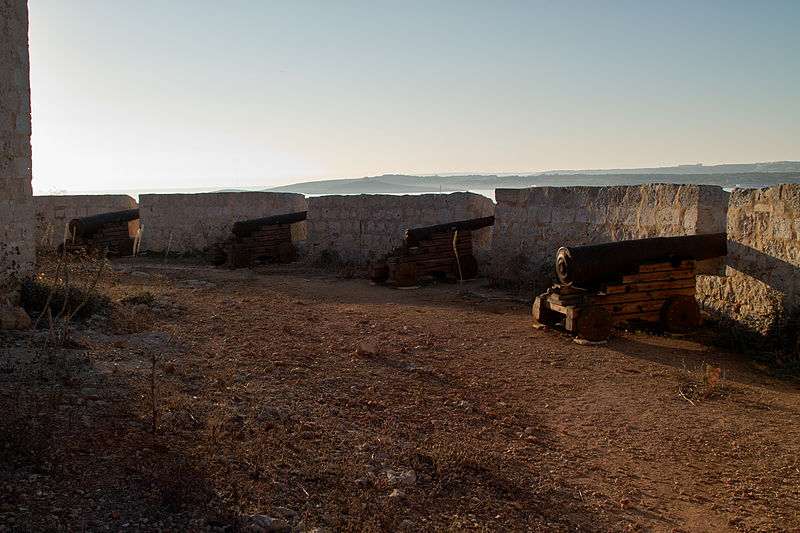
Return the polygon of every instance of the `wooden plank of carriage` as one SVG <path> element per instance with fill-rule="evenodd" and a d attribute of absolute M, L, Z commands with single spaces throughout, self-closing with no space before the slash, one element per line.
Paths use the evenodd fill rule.
<path fill-rule="evenodd" d="M 287 242 L 291 242 L 290 240 L 283 238 L 285 239 L 272 239 L 254 240 L 250 240 L 239 243 L 236 243 L 242 246 L 276 246 L 282 243 Z"/>
<path fill-rule="evenodd" d="M 409 253 L 413 254 L 418 253 L 443 252 L 452 252 L 453 248 L 452 244 L 444 244 L 446 245 L 431 246 L 417 247 L 409 248 L 408 254 Z M 470 243 L 458 243 L 456 249 L 460 252 L 471 253 L 472 247 Z"/>
<path fill-rule="evenodd" d="M 269 254 L 273 255 L 277 257 L 278 250 L 278 246 L 276 245 L 274 246 L 249 246 L 237 248 L 237 251 L 241 253 L 254 254 Z"/>
<path fill-rule="evenodd" d="M 693 278 L 695 275 L 695 268 L 689 268 L 687 269 L 676 269 L 668 271 L 662 271 L 621 275 L 618 279 L 617 283 L 624 284 L 655 281 L 671 281 L 681 279 Z"/>
<path fill-rule="evenodd" d="M 631 292 L 648 291 L 678 288 L 686 288 L 695 286 L 695 280 L 692 276 L 691 278 L 671 280 L 672 281 L 659 281 L 635 283 L 623 284 L 604 284 L 601 291 L 610 294 L 627 293 Z"/>
<path fill-rule="evenodd" d="M 587 305 L 593 305 L 612 304 L 645 301 L 653 299 L 664 300 L 669 297 L 675 295 L 695 295 L 695 285 L 688 287 L 681 287 L 647 291 L 636 291 L 627 293 L 611 294 L 591 294 L 586 297 Z"/>
<path fill-rule="evenodd" d="M 269 239 L 291 239 L 291 229 L 288 227 L 278 227 L 255 231 L 249 236 L 257 240 L 266 238 Z"/>
<path fill-rule="evenodd" d="M 406 258 L 402 258 L 401 264 L 416 264 L 418 268 L 437 267 L 445 266 L 449 269 L 452 265 L 456 258 L 439 258 L 431 259 L 420 261 L 415 260 L 411 261 L 405 261 Z"/>
<path fill-rule="evenodd" d="M 291 239 L 287 237 L 272 237 L 252 238 L 248 237 L 238 242 L 241 244 L 279 244 L 283 242 L 291 242 Z"/>
<path fill-rule="evenodd" d="M 415 262 L 433 259 L 447 259 L 450 261 L 455 261 L 455 254 L 452 250 L 448 251 L 441 251 L 434 253 L 429 253 L 405 255 L 399 256 L 400 262 Z M 459 255 L 466 255 L 469 253 L 459 250 Z"/>
<path fill-rule="evenodd" d="M 252 232 L 251 235 L 266 234 L 280 234 L 282 235 L 291 233 L 291 229 L 290 226 L 264 226 Z"/>
<path fill-rule="evenodd" d="M 270 226 L 272 227 L 267 227 L 254 231 L 247 236 L 240 239 L 240 242 L 248 242 L 266 239 L 282 239 L 291 238 L 291 228 L 287 226 Z"/>
<path fill-rule="evenodd" d="M 678 267 L 676 267 L 670 262 L 642 263 L 637 265 L 636 272 L 641 273 L 661 271 L 666 271 L 680 269 L 695 268 L 695 260 L 682 260 Z"/>
<path fill-rule="evenodd" d="M 452 248 L 453 244 L 453 239 L 447 239 L 432 241 L 421 241 L 418 245 L 408 248 L 439 248 L 448 247 Z M 472 246 L 471 240 L 463 239 L 459 238 L 456 242 L 456 246 Z"/>

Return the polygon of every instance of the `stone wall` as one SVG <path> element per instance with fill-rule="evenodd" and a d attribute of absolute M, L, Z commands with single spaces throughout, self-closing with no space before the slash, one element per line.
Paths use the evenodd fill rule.
<path fill-rule="evenodd" d="M 0 305 L 2 305 L 17 276 L 28 270 L 34 259 L 34 238 L 32 217 L 31 162 L 31 151 L 30 138 L 31 132 L 27 2 L 23 0 L 8 0 L 0 2 Z"/>
<path fill-rule="evenodd" d="M 306 200 L 302 194 L 255 192 L 234 192 L 228 193 L 172 194 L 144 194 L 139 196 L 140 210 L 140 223 L 142 227 L 142 241 L 141 250 L 164 251 L 169 246 L 171 251 L 188 253 L 197 252 L 226 238 L 230 233 L 233 224 L 237 221 L 308 210 Z M 305 223 L 292 224 L 292 240 L 304 240 L 306 233 Z"/>
<path fill-rule="evenodd" d="M 530 282 L 539 288 L 544 288 L 555 282 L 555 256 L 559 247 L 567 245 L 577 246 L 630 239 L 718 232 L 725 231 L 726 206 L 728 193 L 715 186 L 660 184 L 648 184 L 637 186 L 589 187 L 547 187 L 523 189 L 497 189 L 494 232 L 492 240 L 492 276 L 498 279 Z M 712 261 L 703 266 L 707 269 L 718 268 L 719 261 Z"/>
<path fill-rule="evenodd" d="M 53 196 L 33 196 L 36 243 L 39 248 L 49 249 L 55 247 L 64 239 L 65 229 L 70 220 L 91 215 L 138 208 L 138 204 L 133 198 L 127 195 L 57 195 Z M 138 222 L 132 224 L 134 233 Z"/>
<path fill-rule="evenodd" d="M 769 324 L 770 314 L 778 307 L 791 310 L 800 306 L 800 185 L 794 184 L 761 189 L 735 189 L 731 195 L 728 207 L 727 226 L 729 247 L 724 277 L 701 276 L 698 282 L 699 296 L 704 307 L 720 318 L 737 322 L 749 328 L 763 333 Z"/>
<path fill-rule="evenodd" d="M 494 214 L 494 204 L 489 198 L 473 193 L 453 193 L 447 194 L 406 195 L 401 196 L 385 195 L 324 196 L 308 198 L 308 232 L 307 247 L 310 260 L 315 260 L 326 250 L 337 253 L 342 262 L 362 265 L 390 251 L 392 247 L 401 244 L 405 229 L 487 216 Z M 485 264 L 491 244 L 492 234 L 490 227 L 476 231 L 473 235 L 473 241 L 480 264 Z"/>

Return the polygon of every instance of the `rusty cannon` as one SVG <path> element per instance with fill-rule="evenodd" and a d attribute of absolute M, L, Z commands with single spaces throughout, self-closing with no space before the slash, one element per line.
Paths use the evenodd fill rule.
<path fill-rule="evenodd" d="M 556 272 L 561 282 L 536 298 L 533 305 L 533 319 L 537 324 L 552 325 L 563 321 L 566 329 L 590 341 L 602 340 L 608 337 L 614 325 L 622 321 L 639 320 L 662 323 L 668 331 L 689 331 L 700 324 L 700 308 L 695 298 L 696 274 L 696 262 L 727 255 L 727 233 L 695 235 L 632 240 L 585 246 L 559 248 L 556 258 Z"/>
<path fill-rule="evenodd" d="M 69 237 L 66 245 L 68 250 L 75 250 L 82 249 L 90 252 L 106 248 L 110 253 L 124 256 L 133 254 L 133 240 L 130 223 L 139 219 L 139 209 L 126 210 L 104 213 L 72 219 L 68 225 Z"/>
<path fill-rule="evenodd" d="M 239 221 L 233 224 L 231 234 L 225 241 L 210 248 L 206 253 L 206 260 L 216 266 L 221 266 L 227 263 L 236 268 L 243 268 L 258 260 L 286 263 L 294 261 L 297 255 L 297 250 L 292 242 L 291 231 L 291 224 L 304 221 L 307 217 L 307 212 L 303 211 L 254 219 Z"/>
<path fill-rule="evenodd" d="M 478 274 L 478 264 L 472 252 L 472 231 L 493 225 L 494 217 L 490 216 L 404 230 L 403 245 L 394 248 L 381 259 L 370 264 L 369 269 L 370 279 L 377 283 L 392 281 L 401 286 L 414 286 L 422 275 L 442 276 L 452 275 L 458 279 L 472 279 Z"/>

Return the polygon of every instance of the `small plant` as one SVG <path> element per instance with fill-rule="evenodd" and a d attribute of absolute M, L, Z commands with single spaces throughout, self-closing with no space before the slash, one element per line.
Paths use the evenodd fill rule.
<path fill-rule="evenodd" d="M 776 350 L 776 361 L 783 361 L 800 362 L 800 306 L 788 310 L 777 302 L 773 307 L 773 311 L 770 315 L 770 323 L 765 336 L 771 340 Z"/>
<path fill-rule="evenodd" d="M 108 317 L 107 324 L 116 334 L 124 334 L 141 332 L 146 330 L 153 324 L 155 317 L 153 312 L 149 307 L 136 305 L 115 305 Z"/>
<path fill-rule="evenodd" d="M 725 395 L 727 388 L 724 383 L 724 375 L 722 367 L 716 367 L 710 364 L 703 363 L 697 374 L 699 379 L 684 383 L 679 390 L 679 395 L 690 404 L 695 405 L 695 401 L 706 400 Z"/>
<path fill-rule="evenodd" d="M 706 364 L 702 376 L 702 382 L 706 389 L 712 391 L 722 386 L 722 379 L 721 375 L 722 371 L 721 366 L 720 368 L 716 368 L 709 364 Z"/>
<path fill-rule="evenodd" d="M 355 277 L 357 270 L 355 266 L 351 265 L 345 265 L 341 270 L 341 277 L 344 279 L 352 279 Z"/>
<path fill-rule="evenodd" d="M 150 374 L 152 421 L 152 435 L 154 439 L 157 437 L 161 416 L 161 412 L 159 404 L 159 392 L 156 372 L 157 368 L 157 363 L 160 361 L 165 350 L 174 337 L 176 332 L 174 331 L 158 351 L 151 349 L 150 351 L 151 375 Z"/>
<path fill-rule="evenodd" d="M 315 261 L 315 265 L 321 267 L 332 267 L 341 265 L 342 263 L 339 253 L 335 250 L 327 249 L 322 249 Z"/>
<path fill-rule="evenodd" d="M 773 301 L 770 313 L 766 315 L 761 323 L 748 327 L 737 324 L 720 325 L 714 342 L 717 346 L 738 351 L 752 356 L 758 361 L 783 367 L 785 372 L 796 374 L 800 371 L 800 306 L 789 309 L 785 307 L 780 299 L 776 297 Z"/>
<path fill-rule="evenodd" d="M 119 303 L 123 305 L 133 306 L 143 304 L 151 307 L 156 300 L 156 296 L 148 291 L 140 293 L 136 294 L 126 294 L 120 299 Z"/>
<path fill-rule="evenodd" d="M 76 287 L 70 287 L 65 283 L 54 283 L 41 273 L 38 277 L 27 277 L 22 280 L 21 295 L 21 305 L 33 319 L 45 313 L 49 309 L 54 316 L 63 310 L 65 310 L 76 318 L 83 318 L 108 308 L 111 300 L 106 296 Z"/>

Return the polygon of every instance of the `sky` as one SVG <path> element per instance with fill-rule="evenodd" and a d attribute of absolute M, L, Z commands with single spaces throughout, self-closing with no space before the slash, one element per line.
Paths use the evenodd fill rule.
<path fill-rule="evenodd" d="M 394 173 L 525 173 L 557 169 L 620 168 L 800 160 L 800 0 L 583 1 L 363 0 L 29 0 L 34 193 L 137 189 L 141 192 L 187 188 L 263 188 L 313 179 L 347 178 Z"/>

